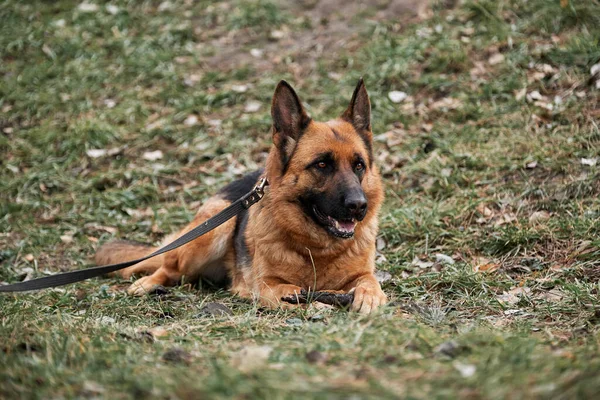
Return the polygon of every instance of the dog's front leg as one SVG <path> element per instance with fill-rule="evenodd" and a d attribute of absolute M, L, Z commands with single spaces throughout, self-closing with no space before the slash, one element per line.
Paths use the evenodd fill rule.
<path fill-rule="evenodd" d="M 360 277 L 349 285 L 351 287 L 354 294 L 354 299 L 351 308 L 352 311 L 368 314 L 387 302 L 387 298 L 382 290 L 380 285 L 373 274 L 369 273 Z"/>
<path fill-rule="evenodd" d="M 259 298 L 261 305 L 272 308 L 280 307 L 285 308 L 291 308 L 296 307 L 299 305 L 285 302 L 281 300 L 284 297 L 293 297 L 301 294 L 302 288 L 296 285 L 284 283 L 277 279 L 264 279 L 260 289 Z"/>

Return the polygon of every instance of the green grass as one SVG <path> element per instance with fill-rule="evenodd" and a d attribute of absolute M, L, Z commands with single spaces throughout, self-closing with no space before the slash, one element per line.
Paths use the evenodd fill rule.
<path fill-rule="evenodd" d="M 268 103 L 278 79 L 287 79 L 296 87 L 314 119 L 334 118 L 345 108 L 357 79 L 364 75 L 372 101 L 378 160 L 384 174 L 387 196 L 381 223 L 382 248 L 377 267 L 392 274 L 383 287 L 392 303 L 371 318 L 315 307 L 292 311 L 267 311 L 211 288 L 177 287 L 162 297 L 130 298 L 122 292 L 129 282 L 106 278 L 35 293 L 0 296 L 0 398 L 102 398 L 265 398 L 591 398 L 600 393 L 600 199 L 600 166 L 583 166 L 581 159 L 600 159 L 600 93 L 589 80 L 590 67 L 600 61 L 600 2 L 535 0 L 469 1 L 452 9 L 435 1 L 429 20 L 394 16 L 382 1 L 344 16 L 317 3 L 235 1 L 103 2 L 91 13 L 77 2 L 3 2 L 0 12 L 0 281 L 11 282 L 52 272 L 88 267 L 97 244 L 119 237 L 154 243 L 190 220 L 200 202 L 222 185 L 263 163 L 270 144 Z M 200 311 L 206 302 L 220 302 L 232 309 L 232 316 L 204 316 Z M 387 97 L 391 90 L 405 91 L 410 98 L 396 105 Z M 143 153 L 162 150 L 161 159 L 145 160 Z M 249 101 L 263 104 L 257 112 L 245 112 Z M 100 148 L 110 152 L 97 158 L 89 155 Z M 452 257 L 454 264 L 444 263 L 438 254 Z M 165 328 L 155 339 L 148 331 Z M 543 98 L 538 102 L 530 96 L 536 90 Z M 502 61 L 489 63 L 500 52 Z"/>

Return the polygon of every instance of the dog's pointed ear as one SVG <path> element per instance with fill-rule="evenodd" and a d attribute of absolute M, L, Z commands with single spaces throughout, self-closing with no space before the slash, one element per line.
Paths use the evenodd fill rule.
<path fill-rule="evenodd" d="M 282 80 L 278 84 L 273 97 L 271 112 L 273 124 L 273 138 L 275 146 L 280 150 L 282 165 L 286 166 L 300 137 L 310 122 L 310 118 L 305 111 L 297 95 L 294 90 L 286 81 Z"/>
<path fill-rule="evenodd" d="M 340 118 L 352 124 L 354 128 L 363 141 L 369 156 L 369 163 L 372 163 L 373 157 L 372 151 L 373 143 L 373 135 L 371 131 L 371 109 L 369 97 L 363 80 L 361 77 L 354 91 L 352 98 L 348 107 Z"/>
<path fill-rule="evenodd" d="M 361 77 L 355 89 L 350 103 L 348 107 L 342 115 L 342 119 L 343 119 L 351 123 L 359 133 L 363 131 L 371 131 L 371 107 L 369 97 L 363 80 Z"/>

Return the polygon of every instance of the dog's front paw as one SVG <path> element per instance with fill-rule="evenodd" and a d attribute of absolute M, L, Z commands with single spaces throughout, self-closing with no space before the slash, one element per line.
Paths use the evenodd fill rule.
<path fill-rule="evenodd" d="M 358 286 L 353 290 L 354 298 L 351 308 L 352 311 L 358 312 L 364 314 L 368 314 L 372 312 L 380 306 L 385 304 L 387 301 L 387 297 L 379 287 L 363 286 Z"/>
<path fill-rule="evenodd" d="M 129 287 L 127 291 L 129 295 L 136 296 L 142 296 L 150 293 L 157 287 L 161 285 L 161 282 L 157 281 L 151 276 L 146 276 L 137 280 Z"/>

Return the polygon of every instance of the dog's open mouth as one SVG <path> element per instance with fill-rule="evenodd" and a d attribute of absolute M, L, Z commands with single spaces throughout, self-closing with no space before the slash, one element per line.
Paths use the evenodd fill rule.
<path fill-rule="evenodd" d="M 335 219 L 322 213 L 317 207 L 313 205 L 313 212 L 315 216 L 318 221 L 328 232 L 337 237 L 344 238 L 349 238 L 353 237 L 355 229 L 357 223 L 355 219 Z"/>

